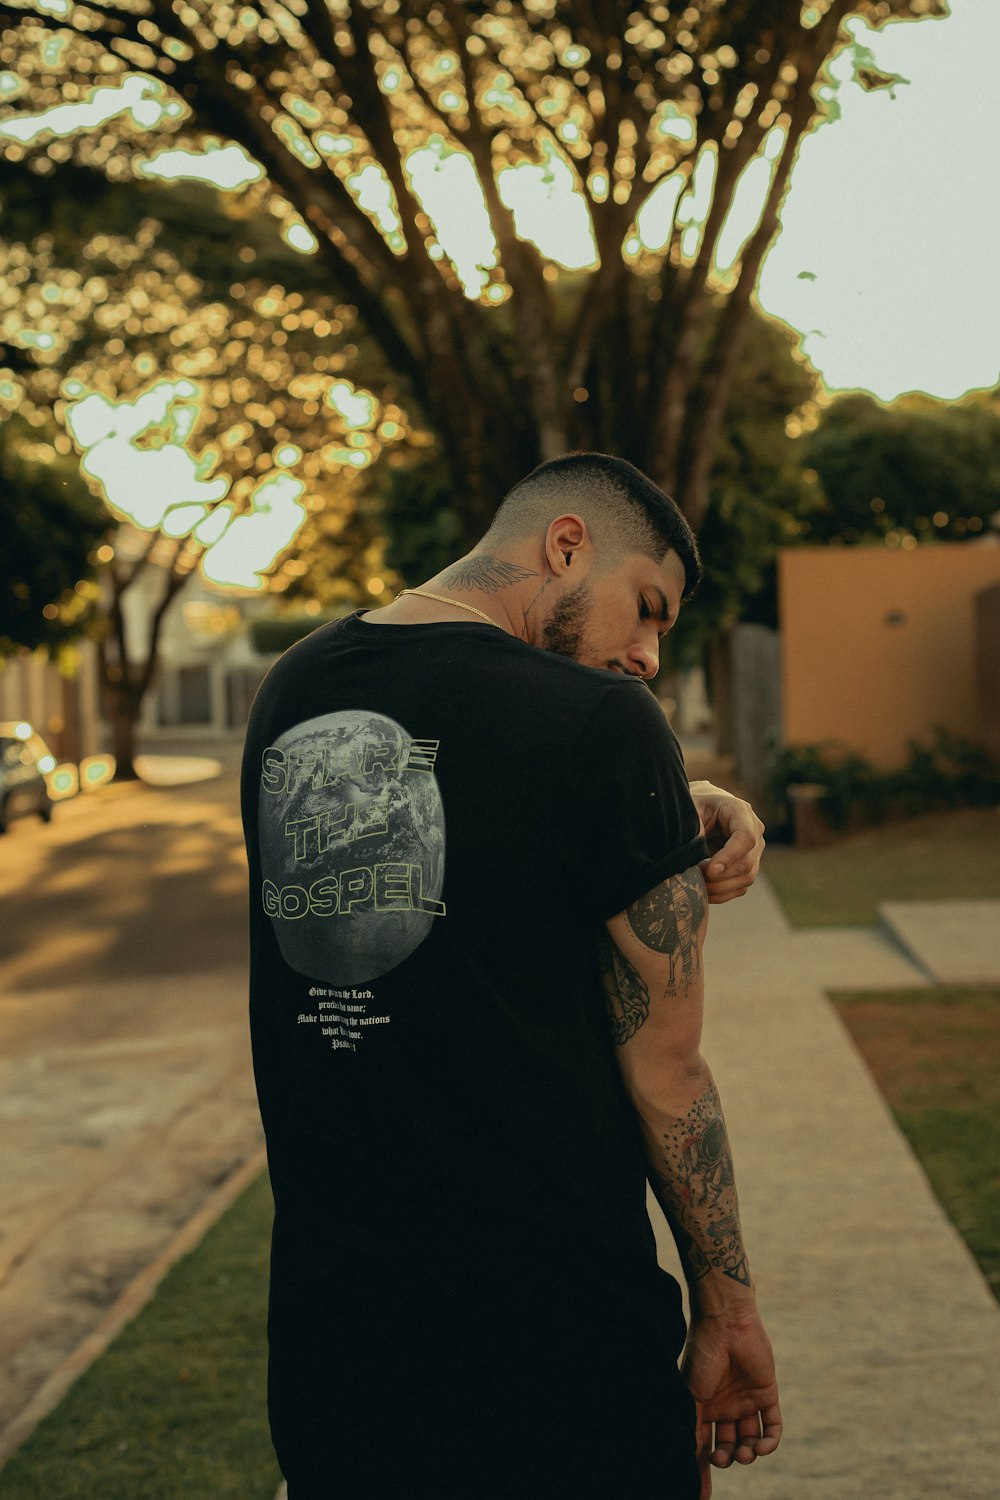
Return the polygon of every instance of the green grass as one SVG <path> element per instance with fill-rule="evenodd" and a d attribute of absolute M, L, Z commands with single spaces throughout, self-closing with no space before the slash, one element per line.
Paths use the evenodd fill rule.
<path fill-rule="evenodd" d="M 1000 987 L 962 988 L 834 992 L 831 997 L 922 1165 L 941 1204 L 975 1256 L 995 1295 L 1000 1299 L 1000 1068 Z"/>
<path fill-rule="evenodd" d="M 988 808 L 935 813 L 880 825 L 839 837 L 828 845 L 813 849 L 772 846 L 765 856 L 764 869 L 792 925 L 799 926 L 863 925 L 878 921 L 877 904 L 891 900 L 1000 898 L 1000 809 Z"/>
<path fill-rule="evenodd" d="M 280 1478 L 269 1437 L 266 1416 L 266 1286 L 272 1202 L 266 1173 L 241 1196 L 195 1250 L 172 1269 L 152 1301 L 87 1372 L 0 1474 L 2 1500 L 218 1500 L 273 1500 Z"/>

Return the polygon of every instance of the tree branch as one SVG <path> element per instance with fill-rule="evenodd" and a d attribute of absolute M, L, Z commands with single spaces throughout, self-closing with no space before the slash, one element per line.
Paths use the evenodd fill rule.
<path fill-rule="evenodd" d="M 119 598 L 131 587 L 140 573 L 149 562 L 159 540 L 159 532 L 154 532 L 141 556 L 137 559 L 124 577 L 116 572 L 116 593 Z"/>
<path fill-rule="evenodd" d="M 123 689 L 128 689 L 131 665 L 128 657 L 124 616 L 122 606 L 122 595 L 127 584 L 123 584 L 121 577 L 115 569 L 111 567 L 109 574 L 112 585 L 112 601 L 110 611 L 110 623 L 114 633 L 117 651 L 117 660 L 119 679 Z"/>
<path fill-rule="evenodd" d="M 178 564 L 182 559 L 186 550 L 186 539 L 181 539 L 178 543 L 173 556 L 161 599 L 151 618 L 148 651 L 136 684 L 136 697 L 141 700 L 152 684 L 159 664 L 159 640 L 163 620 L 167 610 L 179 591 L 183 588 L 192 574 L 193 568 L 182 573 L 177 571 Z"/>
<path fill-rule="evenodd" d="M 466 18 L 457 0 L 444 0 L 445 13 L 453 30 L 468 106 L 468 145 L 483 190 L 504 263 L 514 294 L 512 310 L 525 357 L 527 383 L 543 456 L 547 458 L 562 452 L 566 445 L 564 410 L 565 392 L 557 370 L 553 311 L 539 251 L 518 239 L 512 215 L 499 195 L 492 158 L 493 136 L 482 121 L 476 102 L 476 76 L 467 55 L 469 32 Z"/>
<path fill-rule="evenodd" d="M 678 500 L 695 530 L 700 528 L 708 508 L 711 465 L 746 335 L 750 301 L 764 254 L 777 231 L 779 211 L 800 140 L 815 113 L 816 105 L 812 92 L 819 70 L 835 37 L 841 16 L 838 7 L 833 5 L 818 27 L 822 55 L 805 75 L 800 72 L 795 97 L 789 109 L 786 140 L 773 177 L 759 225 L 743 251 L 737 284 L 729 294 L 706 366 L 685 446 Z"/>
<path fill-rule="evenodd" d="M 700 341 L 708 307 L 706 288 L 718 237 L 730 207 L 734 183 L 755 152 L 765 132 L 759 122 L 761 110 L 756 107 L 733 147 L 724 148 L 722 122 L 732 118 L 731 111 L 719 109 L 699 145 L 700 149 L 712 141 L 717 147 L 717 175 L 695 262 L 686 273 L 680 298 L 670 302 L 670 314 L 675 326 L 668 350 L 659 342 L 663 331 L 659 319 L 654 319 L 654 342 L 649 351 L 650 377 L 645 425 L 652 438 L 647 457 L 658 483 L 671 492 L 677 487 L 682 442 L 687 420 L 688 403 L 698 362 Z M 770 90 L 778 76 L 783 57 L 776 47 L 755 80 Z"/>
<path fill-rule="evenodd" d="M 65 17 L 0 4 L 0 23 L 7 22 L 19 26 L 27 20 L 55 32 L 69 32 L 79 39 L 96 41 L 117 56 L 122 55 L 114 51 L 114 44 L 126 41 L 156 52 L 156 44 L 138 32 L 138 22 L 144 18 L 92 4 L 87 2 L 86 9 L 104 17 L 108 25 L 97 27 L 75 25 L 76 11 Z M 158 17 L 155 24 L 164 36 L 183 43 L 185 39 L 172 29 L 164 29 Z M 171 65 L 176 65 L 176 61 L 163 54 Z M 128 57 L 122 57 L 122 61 L 129 62 Z"/>

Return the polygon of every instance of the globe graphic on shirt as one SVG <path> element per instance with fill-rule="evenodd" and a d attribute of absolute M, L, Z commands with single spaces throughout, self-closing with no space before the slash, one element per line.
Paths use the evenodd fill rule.
<path fill-rule="evenodd" d="M 416 741 L 392 718 L 361 710 L 345 710 L 310 719 L 286 731 L 263 752 L 258 809 L 263 901 L 285 962 L 295 971 L 338 987 L 359 985 L 392 971 L 420 946 L 443 911 L 445 837 L 443 805 L 433 770 L 436 742 Z"/>

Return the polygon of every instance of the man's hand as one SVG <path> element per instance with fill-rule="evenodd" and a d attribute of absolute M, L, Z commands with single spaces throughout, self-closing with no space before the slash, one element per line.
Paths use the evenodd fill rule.
<path fill-rule="evenodd" d="M 724 1469 L 734 1462 L 746 1465 L 775 1451 L 780 1441 L 782 1424 L 772 1349 L 758 1314 L 754 1312 L 744 1316 L 700 1315 L 693 1321 L 681 1369 L 697 1405 L 697 1440 L 702 1479 L 701 1500 L 708 1500 L 712 1490 L 710 1465 Z"/>
<path fill-rule="evenodd" d="M 713 854 L 702 866 L 709 902 L 719 904 L 743 895 L 756 878 L 764 848 L 764 825 L 747 802 L 707 781 L 691 782 L 690 790 Z"/>

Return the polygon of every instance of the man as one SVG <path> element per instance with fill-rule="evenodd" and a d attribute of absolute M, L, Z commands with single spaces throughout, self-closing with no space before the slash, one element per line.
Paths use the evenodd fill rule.
<path fill-rule="evenodd" d="M 700 575 L 695 541 L 678 508 L 633 466 L 602 454 L 573 454 L 540 466 L 506 496 L 487 535 L 467 556 L 387 607 L 324 626 L 284 654 L 260 688 L 249 723 L 241 795 L 250 866 L 251 1014 L 255 1068 L 276 1206 L 269 1309 L 271 1429 L 291 1500 L 482 1500 L 498 1496 L 609 1500 L 690 1500 L 710 1492 L 708 1458 L 721 1467 L 774 1451 L 781 1431 L 773 1364 L 742 1243 L 732 1161 L 717 1092 L 699 1050 L 706 904 L 743 893 L 759 863 L 762 827 L 747 805 L 705 784 L 689 791 L 678 746 L 644 680 L 656 673 L 659 644 Z M 676 1364 L 686 1337 L 678 1284 L 658 1267 L 644 1200 L 647 1176 L 675 1232 L 694 1311 L 682 1378 Z M 712 859 L 702 829 L 729 839 Z"/>

